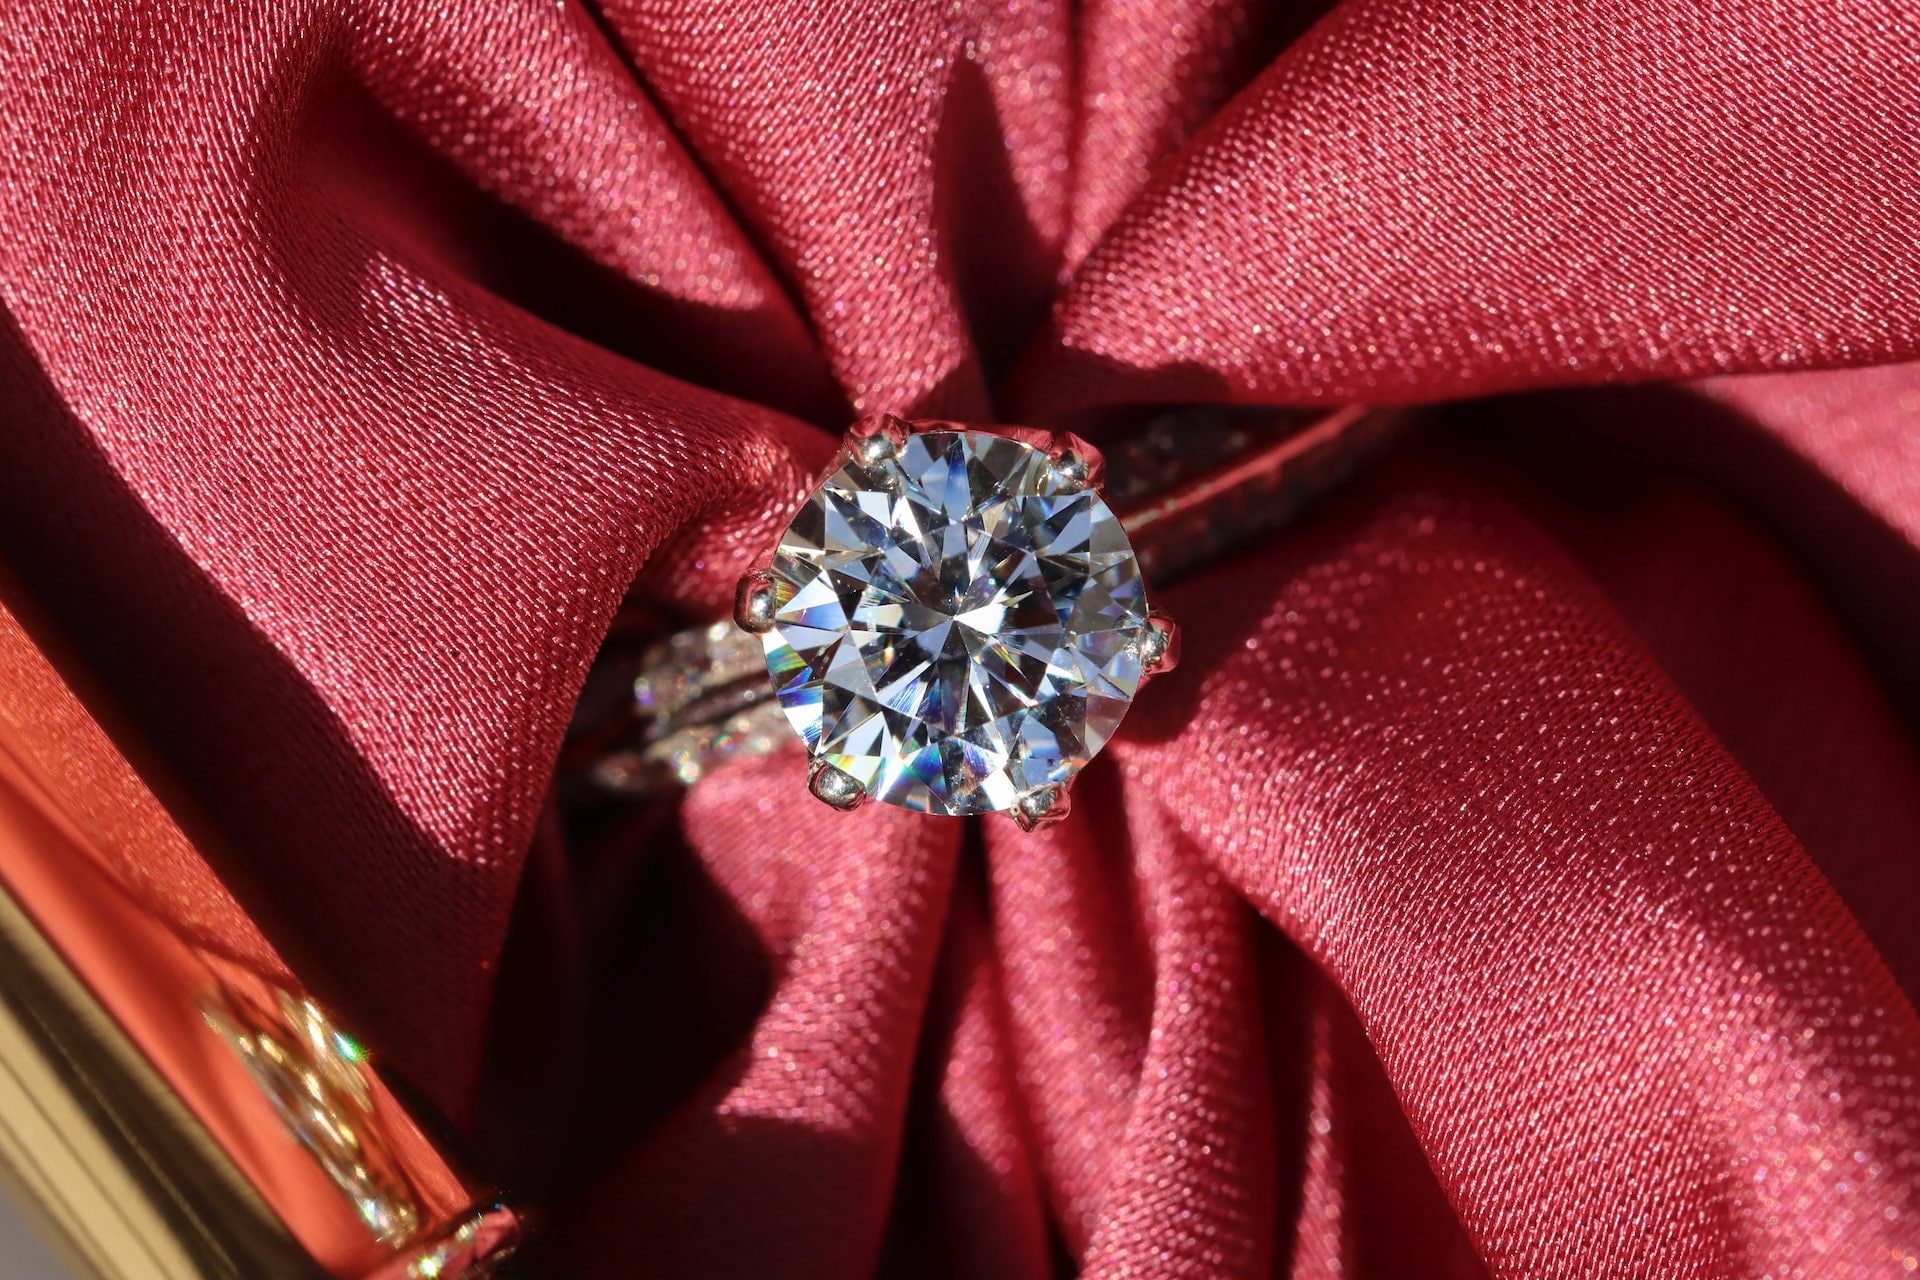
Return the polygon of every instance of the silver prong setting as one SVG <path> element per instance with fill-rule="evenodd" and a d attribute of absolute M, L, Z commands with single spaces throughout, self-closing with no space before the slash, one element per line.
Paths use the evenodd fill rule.
<path fill-rule="evenodd" d="M 1074 494 L 1090 488 L 1090 469 L 1085 459 L 1076 453 L 1066 452 L 1054 460 L 1051 469 L 1052 477 L 1060 490 Z"/>
<path fill-rule="evenodd" d="M 1177 623 L 1166 613 L 1156 610 L 1149 613 L 1146 627 L 1137 640 L 1143 678 L 1170 672 L 1177 667 L 1180 656 L 1180 633 Z"/>
<path fill-rule="evenodd" d="M 1103 479 L 1104 460 L 1097 449 L 1080 437 L 1071 433 L 1058 433 L 1048 451 L 1051 458 L 1051 475 L 1054 482 L 1062 492 L 1075 493 L 1098 488 Z"/>
<path fill-rule="evenodd" d="M 876 434 L 855 442 L 851 450 L 853 458 L 862 469 L 871 472 L 880 468 L 897 457 L 898 449 L 894 442 L 885 434 Z"/>
<path fill-rule="evenodd" d="M 765 570 L 754 570 L 743 576 L 736 589 L 734 613 L 735 622 L 742 630 L 754 634 L 762 634 L 771 630 L 775 624 L 778 606 L 774 584 L 770 573 Z"/>
<path fill-rule="evenodd" d="M 1070 794 L 1067 784 L 1050 784 L 1035 788 L 1020 796 L 1012 811 L 1015 821 L 1023 831 L 1032 831 L 1059 822 L 1068 816 L 1071 806 Z"/>
<path fill-rule="evenodd" d="M 886 465 L 897 457 L 912 428 L 907 422 L 891 414 L 879 413 L 861 419 L 848 429 L 842 444 L 848 456 L 858 468 L 872 476 L 883 471 Z"/>
<path fill-rule="evenodd" d="M 869 799 L 865 787 L 852 775 L 825 761 L 817 761 L 812 767 L 809 778 L 809 790 L 819 800 L 837 810 L 850 811 L 857 808 Z"/>

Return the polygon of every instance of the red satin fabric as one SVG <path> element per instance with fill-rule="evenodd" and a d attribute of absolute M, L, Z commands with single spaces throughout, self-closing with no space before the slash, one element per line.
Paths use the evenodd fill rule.
<path fill-rule="evenodd" d="M 0 24 L 0 550 L 25 574 L 246 855 L 252 893 L 331 974 L 333 998 L 476 1139 L 494 1172 L 553 1211 L 539 1274 L 635 1275 L 1898 1277 L 1920 1267 L 1920 869 L 1920 436 L 1920 339 L 1918 40 L 1895 7 L 1853 4 L 1235 4 L 413 4 L 390 0 L 104 6 L 33 0 Z M 1168 593 L 1189 652 L 1082 782 L 1071 822 L 1045 835 L 808 804 L 796 753 L 724 770 L 674 809 L 563 814 L 548 802 L 554 756 L 587 665 L 625 595 L 674 620 L 712 616 L 855 409 L 1084 426 L 1138 402 L 1416 402 L 1569 386 L 1590 389 L 1470 405 L 1297 529 Z M 1631 392 L 1593 388 L 1711 374 L 1705 382 Z"/>

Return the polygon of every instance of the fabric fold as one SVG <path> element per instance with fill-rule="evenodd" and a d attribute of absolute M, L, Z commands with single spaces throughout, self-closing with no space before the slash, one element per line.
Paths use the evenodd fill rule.
<path fill-rule="evenodd" d="M 794 751 L 729 769 L 690 794 L 683 817 L 689 843 L 756 937 L 771 970 L 771 994 L 748 1038 L 701 1087 L 570 1207 L 561 1235 L 586 1247 L 563 1263 L 583 1276 L 625 1277 L 640 1258 L 655 1275 L 761 1275 L 776 1258 L 784 1275 L 830 1277 L 871 1274 L 880 1257 L 909 1098 L 914 1057 L 938 960 L 961 827 L 874 805 L 850 817 L 814 803 L 795 813 L 783 800 L 805 763 Z"/>
<path fill-rule="evenodd" d="M 905 4 L 307 0 L 224 4 L 29 2 L 0 32 L 0 550 L 230 838 L 276 947 L 323 960 L 322 994 L 502 1168 L 525 1169 L 557 1201 L 537 1265 L 570 1275 L 1341 1276 L 1889 1277 L 1920 1267 L 1920 1040 L 1913 991 L 1915 634 L 1920 632 L 1919 366 L 1919 306 L 1915 28 L 1891 5 L 1304 3 Z M 641 637 L 719 618 L 857 411 L 1098 427 L 1169 406 L 1455 402 L 1416 446 L 1298 525 L 1164 594 L 1187 650 L 1077 784 L 1070 821 L 1038 833 L 812 803 L 799 750 L 719 769 L 680 800 L 620 810 L 554 773 L 575 698 L 618 609 Z M 1616 444 L 1637 476 L 1686 463 L 1701 502 L 1606 501 L 1568 426 Z"/>
<path fill-rule="evenodd" d="M 1064 227 L 1065 6 L 1039 2 L 996 15 L 967 5 L 945 10 L 814 3 L 787 12 L 744 7 L 714 19 L 704 6 L 634 0 L 606 5 L 606 16 L 667 111 L 803 299 L 853 409 L 986 421 L 993 416 L 968 302 L 982 293 L 998 306 L 974 318 L 996 344 L 1013 312 L 1043 312 Z"/>
<path fill-rule="evenodd" d="M 79 642 L 106 662 L 119 687 L 233 837 L 308 948 L 325 954 L 368 1033 L 393 1041 L 397 1062 L 455 1116 L 469 1105 L 488 991 L 517 876 L 570 708 L 608 618 L 647 558 L 681 571 L 657 580 L 662 604 L 717 609 L 746 557 L 825 452 L 826 437 L 773 411 L 697 390 L 552 329 L 380 233 L 386 221 L 322 168 L 340 150 L 295 144 L 336 86 L 324 41 L 288 14 L 277 22 L 208 10 L 168 11 L 169 39 L 188 48 L 245 47 L 248 58 L 156 64 L 105 16 L 74 13 L 46 52 L 76 74 L 20 84 L 19 112 L 0 125 L 17 149 L 27 122 L 83 115 L 103 96 L 139 104 L 59 136 L 32 134 L 39 165 L 9 164 L 0 209 L 13 232 L 0 247 L 0 288 L 16 326 L 0 472 L 12 543 Z M 114 175 L 91 163 L 104 150 L 124 157 Z"/>
<path fill-rule="evenodd" d="M 1882 1088 L 1920 1066 L 1920 1022 L 1842 904 L 1753 785 L 1656 671 L 1578 570 L 1499 502 L 1448 471 L 1399 468 L 1237 574 L 1231 598 L 1270 601 L 1250 616 L 1224 603 L 1219 573 L 1182 589 L 1170 604 L 1201 624 L 1173 696 L 1157 701 L 1122 750 L 1127 773 L 1251 900 L 1320 962 L 1352 1002 L 1452 1202 L 1494 1275 L 1871 1273 L 1904 1250 L 1920 1217 L 1915 1164 L 1920 1113 L 1910 1092 Z"/>
<path fill-rule="evenodd" d="M 523 214 L 526 221 L 497 226 L 420 180 L 421 156 L 382 154 L 367 136 L 348 141 L 339 168 L 371 188 L 357 213 L 416 223 L 411 241 L 511 299 L 654 369 L 834 426 L 845 411 L 808 327 L 756 246 L 587 11 L 572 5 L 527 6 L 482 0 L 456 30 L 413 4 L 372 3 L 359 21 L 342 25 L 348 74 L 412 137 L 466 181 Z M 541 244 L 549 236 L 617 278 L 601 282 Z M 337 94 L 311 107 L 315 133 L 344 112 Z M 450 244 L 433 223 L 454 223 L 471 242 Z M 521 71 L 501 76 L 503 58 Z"/>
<path fill-rule="evenodd" d="M 1908 360 L 1920 351 L 1912 228 L 1920 223 L 1920 195 L 1889 178 L 1920 162 L 1920 138 L 1903 123 L 1917 94 L 1914 33 L 1891 6 L 1826 3 L 1791 8 L 1667 3 L 1627 10 L 1528 4 L 1474 17 L 1440 0 L 1349 0 L 1287 49 L 1256 83 L 1222 110 L 1117 220 L 1062 293 L 1048 337 L 1028 355 L 1018 401 L 1031 417 L 1113 402 L 1222 401 L 1280 404 L 1437 401 L 1522 388 Z"/>

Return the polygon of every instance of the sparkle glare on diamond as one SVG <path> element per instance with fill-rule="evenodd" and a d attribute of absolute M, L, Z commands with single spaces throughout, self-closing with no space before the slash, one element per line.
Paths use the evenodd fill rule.
<path fill-rule="evenodd" d="M 937 431 L 910 436 L 895 459 L 870 472 L 842 465 L 806 503 L 781 541 L 772 569 L 778 612 L 763 642 L 780 704 L 814 756 L 851 774 L 874 799 L 941 815 L 1009 810 L 1027 790 L 1068 780 L 1109 740 L 1137 691 L 1147 606 L 1139 568 L 1119 521 L 1097 494 L 1060 485 L 1043 450 L 983 432 Z"/>

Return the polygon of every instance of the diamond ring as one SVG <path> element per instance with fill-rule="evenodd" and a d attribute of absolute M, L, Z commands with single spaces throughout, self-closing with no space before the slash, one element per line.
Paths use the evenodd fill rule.
<path fill-rule="evenodd" d="M 882 414 L 852 428 L 829 474 L 798 511 L 767 567 L 741 581 L 734 620 L 761 638 L 776 697 L 811 754 L 810 787 L 817 799 L 846 810 L 871 799 L 942 816 L 1009 811 L 1027 830 L 1065 816 L 1072 779 L 1112 736 L 1144 681 L 1177 660 L 1177 631 L 1169 618 L 1149 608 L 1141 568 L 1124 529 L 1100 492 L 1101 457 L 1073 435 L 912 423 Z"/>
<path fill-rule="evenodd" d="M 825 477 L 801 505 L 775 548 L 740 581 L 734 619 L 680 632 L 640 649 L 610 641 L 587 686 L 564 759 L 586 760 L 585 775 L 600 792 L 642 797 L 695 781 L 731 758 L 766 754 L 798 734 L 809 752 L 808 784 L 814 796 L 840 810 L 875 801 L 942 816 L 1004 812 L 1028 830 L 1066 816 L 1073 779 L 1113 735 L 1142 684 L 1178 662 L 1178 628 L 1149 602 L 1149 588 L 1281 521 L 1348 474 L 1397 432 L 1396 417 L 1355 409 L 1315 417 L 1220 409 L 1164 416 L 1115 444 L 1110 473 L 1099 450 L 1077 436 L 1015 427 L 986 428 L 875 415 L 850 428 Z"/>

